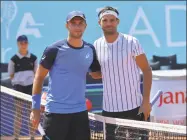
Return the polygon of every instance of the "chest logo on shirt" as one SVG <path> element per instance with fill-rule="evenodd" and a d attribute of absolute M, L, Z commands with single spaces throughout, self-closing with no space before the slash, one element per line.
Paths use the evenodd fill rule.
<path fill-rule="evenodd" d="M 90 54 L 88 53 L 86 56 L 86 58 L 89 58 Z"/>

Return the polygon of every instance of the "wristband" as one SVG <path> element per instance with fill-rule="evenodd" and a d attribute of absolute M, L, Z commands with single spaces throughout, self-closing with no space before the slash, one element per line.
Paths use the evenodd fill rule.
<path fill-rule="evenodd" d="M 32 109 L 40 109 L 41 99 L 41 94 L 39 93 L 40 94 L 36 94 L 32 95 Z"/>

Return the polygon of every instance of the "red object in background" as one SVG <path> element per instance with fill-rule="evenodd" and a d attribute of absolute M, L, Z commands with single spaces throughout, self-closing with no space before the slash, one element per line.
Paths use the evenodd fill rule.
<path fill-rule="evenodd" d="M 41 99 L 46 101 L 46 96 L 47 92 L 43 92 L 42 95 Z M 42 114 L 44 112 L 45 108 L 46 107 L 42 105 L 40 111 L 41 109 Z"/>
<path fill-rule="evenodd" d="M 86 97 L 86 103 L 87 109 L 89 112 L 92 108 L 92 102 L 88 99 Z"/>
<path fill-rule="evenodd" d="M 90 111 L 92 108 L 92 102 L 90 100 L 86 98 L 86 106 L 88 111 Z M 44 92 L 43 91 L 41 99 L 44 100 L 46 100 L 46 94 L 48 93 Z M 44 112 L 45 108 L 45 106 L 41 106 L 41 112 Z"/>

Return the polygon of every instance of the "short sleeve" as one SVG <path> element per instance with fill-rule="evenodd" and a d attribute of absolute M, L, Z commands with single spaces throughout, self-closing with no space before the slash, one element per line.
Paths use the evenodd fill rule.
<path fill-rule="evenodd" d="M 139 42 L 136 38 L 133 38 L 132 42 L 133 40 L 132 45 L 133 43 L 132 49 L 132 53 L 134 57 L 138 56 L 139 55 L 144 54 L 144 52 L 143 48 L 142 48 L 140 43 Z"/>
<path fill-rule="evenodd" d="M 36 59 L 34 63 L 34 72 L 36 72 L 38 65 L 38 60 Z"/>
<path fill-rule="evenodd" d="M 47 47 L 44 51 L 42 57 L 40 61 L 40 65 L 41 65 L 45 68 L 49 70 L 53 65 L 56 58 L 58 52 L 58 48 L 56 47 Z"/>
<path fill-rule="evenodd" d="M 95 40 L 93 45 L 96 50 L 96 42 Z"/>
<path fill-rule="evenodd" d="M 11 59 L 8 65 L 8 71 L 9 75 L 10 75 L 14 74 L 15 70 L 15 66 L 13 65 L 15 65 L 13 61 Z"/>
<path fill-rule="evenodd" d="M 91 47 L 93 51 L 93 61 L 90 67 L 91 72 L 101 71 L 101 68 L 99 62 L 97 58 L 97 56 L 94 46 L 91 46 Z"/>

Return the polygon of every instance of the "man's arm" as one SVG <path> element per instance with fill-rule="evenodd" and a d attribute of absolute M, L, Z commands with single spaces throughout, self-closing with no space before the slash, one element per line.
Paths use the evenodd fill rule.
<path fill-rule="evenodd" d="M 99 62 L 97 58 L 97 56 L 94 46 L 92 47 L 93 51 L 93 61 L 90 67 L 89 75 L 94 79 L 101 79 L 102 77 L 101 68 Z"/>
<path fill-rule="evenodd" d="M 139 67 L 141 70 L 143 74 L 143 101 L 139 111 L 139 113 L 143 112 L 144 114 L 144 119 L 147 120 L 150 115 L 151 110 L 150 99 L 150 93 L 152 82 L 152 71 L 149 65 L 146 57 L 145 54 L 141 54 L 137 56 L 136 57 L 136 63 Z"/>
<path fill-rule="evenodd" d="M 147 120 L 149 116 L 151 111 L 150 98 L 150 94 L 152 82 L 152 71 L 150 67 L 145 54 L 139 42 L 136 38 L 133 38 L 133 42 L 132 55 L 134 56 L 136 63 L 141 70 L 143 74 L 143 101 L 141 106 L 139 110 L 139 113 L 143 112 L 144 114 L 144 119 Z"/>
<path fill-rule="evenodd" d="M 146 102 L 150 103 L 150 94 L 152 82 L 152 70 L 149 65 L 146 57 L 145 54 L 142 54 L 136 57 L 136 63 L 139 67 L 141 70 L 143 74 L 143 104 L 144 102 L 148 103 Z"/>
<path fill-rule="evenodd" d="M 51 68 L 52 67 L 56 57 L 58 50 L 56 47 L 50 47 L 46 48 L 41 59 L 40 64 L 36 72 L 33 85 L 32 96 L 32 110 L 31 114 L 30 119 L 32 123 L 34 128 L 36 129 L 38 126 L 40 118 L 40 111 L 41 95 L 43 84 L 45 78 Z"/>
<path fill-rule="evenodd" d="M 41 65 L 40 64 L 36 72 L 33 84 L 33 88 L 32 92 L 33 96 L 35 94 L 41 94 L 44 80 L 49 71 L 49 70 L 45 68 Z"/>
<path fill-rule="evenodd" d="M 45 78 L 48 73 L 48 69 L 46 69 L 41 65 L 40 64 L 35 74 L 34 82 L 33 83 L 32 98 L 32 110 L 31 115 L 30 119 L 31 117 L 31 122 L 34 129 L 37 129 L 39 123 L 40 117 L 40 109 L 41 95 L 43 84 Z"/>
<path fill-rule="evenodd" d="M 14 63 L 11 59 L 8 65 L 8 71 L 11 81 L 13 79 L 15 70 L 14 65 Z"/>
<path fill-rule="evenodd" d="M 53 65 L 54 62 L 58 51 L 59 50 L 55 47 L 47 47 L 44 52 L 42 57 L 40 61 L 40 64 L 37 70 L 36 71 L 35 77 L 34 79 L 33 86 L 32 95 L 35 96 L 33 95 L 41 94 L 43 83 L 44 80 L 49 71 Z"/>

